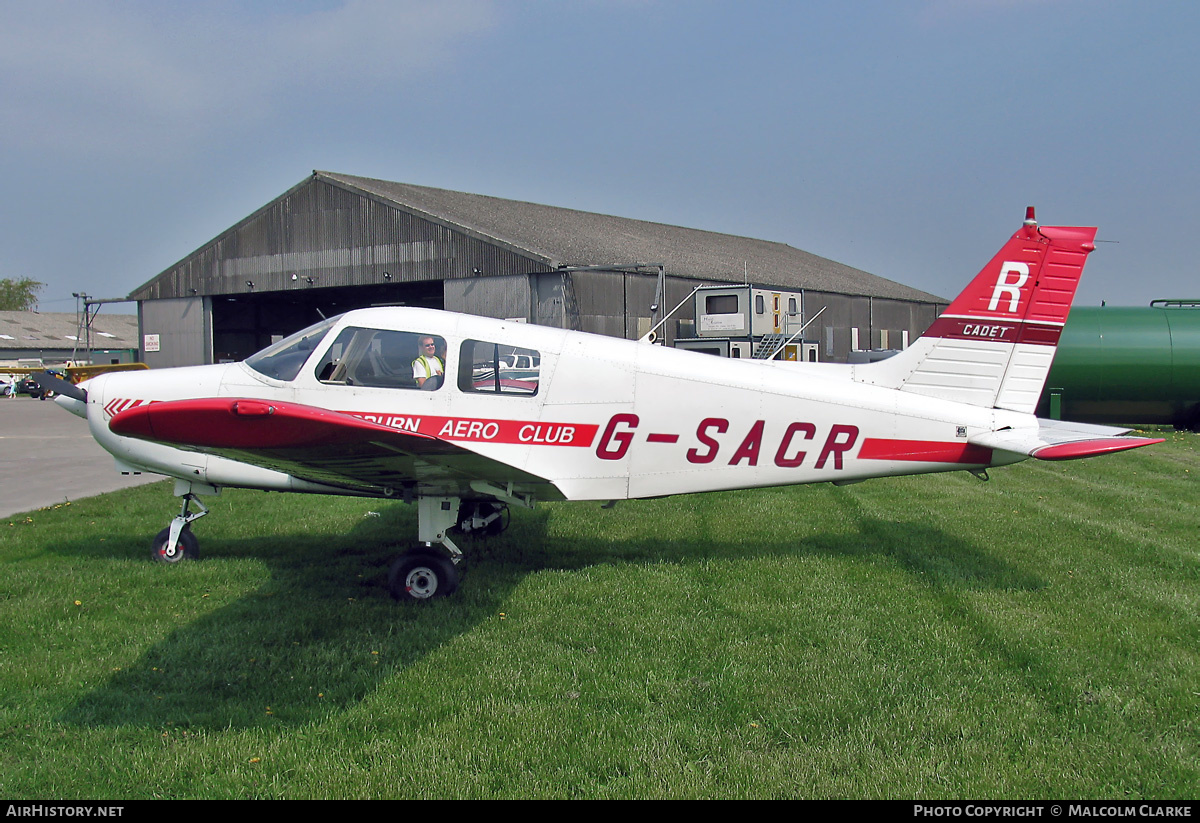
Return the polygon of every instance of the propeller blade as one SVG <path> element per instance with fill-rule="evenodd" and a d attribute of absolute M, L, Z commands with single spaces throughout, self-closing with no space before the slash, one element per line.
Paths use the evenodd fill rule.
<path fill-rule="evenodd" d="M 30 378 L 43 392 L 50 391 L 86 403 L 87 399 L 86 390 L 68 381 L 47 372 L 31 374 Z"/>

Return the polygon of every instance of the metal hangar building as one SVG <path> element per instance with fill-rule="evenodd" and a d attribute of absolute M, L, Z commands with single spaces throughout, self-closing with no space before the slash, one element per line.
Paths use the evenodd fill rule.
<path fill-rule="evenodd" d="M 639 337 L 700 285 L 747 283 L 801 295 L 795 308 L 802 321 L 825 309 L 806 336 L 823 342 L 822 359 L 845 361 L 856 339 L 862 348 L 879 348 L 882 341 L 917 338 L 946 306 L 946 300 L 780 243 L 605 215 L 328 172 L 318 171 L 134 291 L 129 298 L 138 302 L 143 360 L 154 368 L 240 360 L 288 334 L 336 313 L 373 305 L 414 305 L 631 338 Z M 661 328 L 666 341 L 692 336 L 693 308 L 689 301 Z"/>

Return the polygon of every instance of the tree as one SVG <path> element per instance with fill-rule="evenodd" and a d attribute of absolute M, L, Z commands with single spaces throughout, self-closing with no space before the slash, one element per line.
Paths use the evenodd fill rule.
<path fill-rule="evenodd" d="M 37 303 L 37 294 L 45 284 L 30 278 L 22 278 L 18 280 L 8 279 L 0 279 L 0 310 L 7 311 L 27 311 L 33 309 Z"/>

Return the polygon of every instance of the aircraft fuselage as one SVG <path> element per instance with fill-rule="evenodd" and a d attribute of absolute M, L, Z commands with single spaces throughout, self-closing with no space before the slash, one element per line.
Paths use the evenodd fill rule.
<path fill-rule="evenodd" d="M 400 431 L 439 439 L 546 479 L 553 488 L 528 489 L 539 497 L 604 500 L 827 481 L 848 482 L 878 476 L 980 468 L 1017 461 L 1023 457 L 967 444 L 974 432 L 1032 423 L 1031 415 L 968 405 L 847 380 L 843 367 L 816 364 L 737 361 L 602 336 L 424 309 L 382 308 L 349 312 L 328 328 L 291 379 L 276 379 L 243 363 L 103 375 L 88 382 L 87 414 L 95 438 L 121 461 L 135 467 L 214 486 L 247 486 L 299 491 L 329 491 L 321 483 L 218 456 L 117 435 L 107 425 L 117 413 L 151 403 L 201 397 L 237 398 L 296 404 L 334 411 Z M 444 347 L 445 381 L 434 391 L 321 377 L 332 361 L 327 349 L 355 329 L 435 337 Z M 533 353 L 540 367 L 516 381 L 484 374 L 466 356 L 481 344 Z"/>

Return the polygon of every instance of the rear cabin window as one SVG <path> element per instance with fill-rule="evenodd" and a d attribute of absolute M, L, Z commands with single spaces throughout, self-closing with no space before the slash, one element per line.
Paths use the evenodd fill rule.
<path fill-rule="evenodd" d="M 540 378 L 540 353 L 534 350 L 483 341 L 467 340 L 462 344 L 458 380 L 459 389 L 465 392 L 526 396 L 537 395 Z"/>
<path fill-rule="evenodd" d="M 446 343 L 441 336 L 413 332 L 348 327 L 341 332 L 316 366 L 315 375 L 320 382 L 329 384 L 432 391 L 439 389 L 444 380 Z"/>

